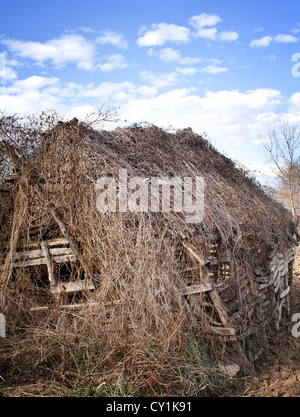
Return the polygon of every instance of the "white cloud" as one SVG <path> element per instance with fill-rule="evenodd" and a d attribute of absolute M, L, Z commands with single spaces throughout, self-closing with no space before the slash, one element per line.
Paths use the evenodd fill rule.
<path fill-rule="evenodd" d="M 197 69 L 192 67 L 176 67 L 176 71 L 181 74 L 185 76 L 191 76 L 195 75 L 195 74 L 197 71 Z"/>
<path fill-rule="evenodd" d="M 127 49 L 128 47 L 127 42 L 123 39 L 123 35 L 113 31 L 105 31 L 102 35 L 96 38 L 96 43 L 103 45 L 110 44 L 119 48 L 123 49 Z"/>
<path fill-rule="evenodd" d="M 223 42 L 226 41 L 236 41 L 239 37 L 238 33 L 233 31 L 224 31 L 219 33 L 215 26 L 223 20 L 218 15 L 214 14 L 201 13 L 201 14 L 193 16 L 189 20 L 190 25 L 197 31 L 193 34 L 194 36 L 210 40 L 219 41 Z"/>
<path fill-rule="evenodd" d="M 143 28 L 141 35 L 137 40 L 137 45 L 141 47 L 161 46 L 168 42 L 181 43 L 185 43 L 189 41 L 190 37 L 190 31 L 187 27 L 179 26 L 174 24 L 160 23 L 154 23 L 151 25 L 151 29 Z"/>
<path fill-rule="evenodd" d="M 250 47 L 258 48 L 262 48 L 270 46 L 270 45 L 273 41 L 277 43 L 294 43 L 298 41 L 298 39 L 294 36 L 287 34 L 279 34 L 274 37 L 269 36 L 265 36 L 261 38 L 252 40 L 250 43 Z"/>
<path fill-rule="evenodd" d="M 4 53 L 0 53 L 0 82 L 5 84 L 6 83 L 17 78 L 17 76 L 16 72 L 12 68 L 7 65 L 7 62 L 6 57 Z"/>
<path fill-rule="evenodd" d="M 228 71 L 228 68 L 224 67 L 217 66 L 213 64 L 200 69 L 200 71 L 208 73 L 213 75 Z"/>
<path fill-rule="evenodd" d="M 92 84 L 85 86 L 80 86 L 80 94 L 85 98 L 101 98 L 101 100 L 108 100 L 114 95 L 118 93 L 123 92 L 134 94 L 136 90 L 135 84 L 125 81 L 120 83 L 110 82 L 104 82 L 96 86 Z"/>
<path fill-rule="evenodd" d="M 220 41 L 234 41 L 238 39 L 239 37 L 238 33 L 233 31 L 224 31 L 220 33 L 219 37 Z"/>
<path fill-rule="evenodd" d="M 277 34 L 279 35 L 275 36 L 274 41 L 278 43 L 294 43 L 298 41 L 298 39 L 294 36 L 287 34 Z"/>
<path fill-rule="evenodd" d="M 193 29 L 192 31 L 187 27 L 164 23 L 153 23 L 150 30 L 146 27 L 141 29 L 140 35 L 137 40 L 137 45 L 143 47 L 147 47 L 162 46 L 168 42 L 179 43 L 186 43 L 191 40 L 192 37 L 197 38 L 202 38 L 210 40 L 214 40 L 223 42 L 226 41 L 233 41 L 237 40 L 239 36 L 237 32 L 231 31 L 223 31 L 219 33 L 215 26 L 223 20 L 218 15 L 214 14 L 201 13 L 201 14 L 193 16 L 188 20 Z"/>
<path fill-rule="evenodd" d="M 128 67 L 128 65 L 126 61 L 124 56 L 120 54 L 114 54 L 106 58 L 106 62 L 97 65 L 97 68 L 102 71 L 110 71 L 118 69 L 123 69 Z"/>
<path fill-rule="evenodd" d="M 59 112 L 62 112 L 66 110 L 66 106 L 63 105 L 59 97 L 53 92 L 59 83 L 59 79 L 55 77 L 48 78 L 39 76 L 32 76 L 26 79 L 14 81 L 10 86 L 0 87 L 0 109 L 6 111 L 11 114 L 17 113 L 21 115 L 37 112 L 44 110 L 55 109 Z M 53 91 L 47 91 L 47 88 L 53 88 Z"/>
<path fill-rule="evenodd" d="M 222 21 L 222 20 L 219 16 L 215 14 L 210 14 L 202 13 L 194 16 L 189 19 L 189 23 L 197 30 L 207 27 L 215 26 L 218 23 Z"/>
<path fill-rule="evenodd" d="M 267 47 L 271 44 L 272 40 L 272 37 L 270 36 L 265 36 L 259 39 L 255 39 L 251 41 L 250 46 L 251 47 L 256 48 L 260 48 Z"/>
<path fill-rule="evenodd" d="M 181 52 L 172 48 L 164 48 L 159 51 L 159 58 L 160 60 L 168 63 L 171 62 L 179 62 L 179 61 L 181 57 Z"/>
<path fill-rule="evenodd" d="M 198 63 L 203 61 L 203 59 L 195 57 L 184 57 L 179 60 L 179 62 L 180 64 L 185 65 L 194 65 Z"/>
<path fill-rule="evenodd" d="M 200 28 L 202 29 L 198 29 L 196 35 L 198 37 L 211 40 L 216 40 L 217 38 L 217 29 L 215 28 Z"/>
<path fill-rule="evenodd" d="M 159 59 L 164 62 L 168 63 L 175 62 L 179 64 L 186 65 L 193 65 L 198 63 L 202 61 L 202 59 L 201 58 L 193 57 L 183 57 L 181 56 L 181 52 L 172 48 L 168 47 L 169 48 L 164 48 L 160 50 L 159 49 L 158 55 Z M 150 56 L 154 55 L 155 51 L 152 49 L 148 51 Z"/>
<path fill-rule="evenodd" d="M 121 82 L 103 82 L 98 85 L 91 83 L 85 85 L 72 82 L 64 83 L 56 77 L 48 77 L 34 76 L 21 80 L 12 81 L 9 86 L 0 86 L 0 108 L 10 113 L 17 113 L 21 115 L 48 109 L 55 109 L 60 113 L 68 116 L 74 115 L 82 119 L 97 108 L 102 103 L 121 106 L 122 115 L 129 123 L 147 121 L 166 128 L 171 125 L 177 128 L 191 127 L 198 133 L 205 131 L 217 142 L 221 144 L 224 149 L 228 149 L 228 141 L 235 145 L 239 145 L 248 140 L 253 142 L 259 132 L 271 125 L 281 116 L 285 116 L 280 111 L 282 104 L 288 100 L 281 96 L 280 91 L 271 89 L 259 89 L 242 92 L 238 90 L 207 91 L 203 94 L 197 94 L 195 88 L 176 88 L 159 94 L 159 89 L 166 86 L 175 85 L 180 81 L 180 77 L 192 75 L 194 69 L 177 67 L 175 71 L 163 74 L 154 74 L 149 71 L 141 75 L 145 82 L 139 85 L 127 81 Z M 300 107 L 300 93 L 295 93 L 289 99 L 290 107 L 287 114 L 295 121 L 299 121 Z"/>
<path fill-rule="evenodd" d="M 145 120 L 163 127 L 171 125 L 177 128 L 191 127 L 197 132 L 206 132 L 215 140 L 224 144 L 229 140 L 235 144 L 240 144 L 249 138 L 257 138 L 257 132 L 267 125 L 269 121 L 274 119 L 276 110 L 283 101 L 279 90 L 263 89 L 251 90 L 244 92 L 236 90 L 226 90 L 215 92 L 207 91 L 204 96 L 196 95 L 192 89 L 175 89 L 154 97 L 130 100 L 125 106 L 124 117 L 130 122 L 137 122 Z"/>
<path fill-rule="evenodd" d="M 179 81 L 178 76 L 179 74 L 175 71 L 170 72 L 166 73 L 153 73 L 150 71 L 141 71 L 140 74 L 141 79 L 142 79 L 148 83 L 152 86 L 156 87 L 158 89 L 164 88 L 178 84 Z"/>
<path fill-rule="evenodd" d="M 44 42 L 22 41 L 11 39 L 4 39 L 0 42 L 6 45 L 9 51 L 15 53 L 19 57 L 34 60 L 38 65 L 43 65 L 48 61 L 52 62 L 53 65 L 58 68 L 64 67 L 66 64 L 71 63 L 76 64 L 79 69 L 92 70 L 93 68 L 93 62 L 96 54 L 96 50 L 94 44 L 86 40 L 83 36 L 76 34 L 63 34 L 61 37 Z"/>

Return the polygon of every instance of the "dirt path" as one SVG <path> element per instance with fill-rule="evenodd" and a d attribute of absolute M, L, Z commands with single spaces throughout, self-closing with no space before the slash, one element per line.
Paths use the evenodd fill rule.
<path fill-rule="evenodd" d="M 300 248 L 298 248 L 294 268 L 294 277 L 293 288 L 291 296 L 291 314 L 289 318 L 284 318 L 281 323 L 279 331 L 273 335 L 270 341 L 270 350 L 257 362 L 257 375 L 253 377 L 248 387 L 239 396 L 256 397 L 300 397 L 300 336 L 297 338 L 292 335 L 292 328 L 298 322 L 292 322 L 292 316 L 300 312 Z M 296 332 L 300 335 L 300 326 Z"/>

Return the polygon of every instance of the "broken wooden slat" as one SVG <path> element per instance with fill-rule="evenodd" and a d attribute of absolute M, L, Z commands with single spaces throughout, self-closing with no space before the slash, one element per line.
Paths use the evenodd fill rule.
<path fill-rule="evenodd" d="M 41 258 L 43 255 L 43 253 L 41 249 L 37 249 L 37 250 L 28 251 L 24 252 L 17 252 L 14 254 L 14 258 L 15 260 L 24 259 L 28 259 L 26 260 Z"/>
<path fill-rule="evenodd" d="M 227 311 L 223 304 L 217 291 L 215 290 L 217 289 L 214 289 L 208 293 L 218 313 L 223 325 L 226 327 L 228 326 L 230 322 L 229 319 Z"/>
<path fill-rule="evenodd" d="M 45 258 L 48 270 L 48 276 L 50 284 L 51 285 L 55 285 L 56 282 L 54 276 L 53 266 L 49 251 L 45 242 L 41 242 L 41 246 L 43 254 Z"/>
<path fill-rule="evenodd" d="M 233 328 L 229 327 L 225 327 L 209 326 L 208 328 L 208 332 L 211 333 L 226 336 L 235 336 L 236 334 L 235 330 Z"/>
<path fill-rule="evenodd" d="M 87 303 L 69 304 L 65 305 L 61 305 L 54 307 L 57 309 L 74 309 L 79 308 L 96 307 L 100 305 L 98 303 L 94 303 L 88 302 Z M 34 307 L 30 308 L 30 312 L 47 311 L 54 308 L 53 307 L 53 306 L 37 306 L 39 307 Z"/>
<path fill-rule="evenodd" d="M 33 251 L 19 252 L 15 253 L 14 258 L 14 259 L 18 260 L 22 259 L 27 260 L 40 258 L 44 255 L 42 250 L 31 250 Z M 68 255 L 73 255 L 74 251 L 70 248 L 49 248 L 49 252 L 51 256 Z"/>
<path fill-rule="evenodd" d="M 46 259 L 44 258 L 40 258 L 38 259 L 34 259 L 26 261 L 20 262 L 16 262 L 11 265 L 14 267 L 19 267 L 36 266 L 40 265 L 47 264 Z M 68 255 L 54 256 L 52 260 L 56 263 L 63 263 L 74 262 L 77 260 L 77 256 L 73 254 Z"/>
<path fill-rule="evenodd" d="M 187 251 L 198 261 L 201 266 L 207 265 L 208 261 L 205 261 L 204 257 L 195 251 L 195 250 L 192 245 L 191 246 L 188 242 L 182 241 L 182 244 Z"/>
<path fill-rule="evenodd" d="M 213 285 L 211 283 L 207 283 L 205 284 L 197 285 L 193 285 L 180 289 L 180 291 L 182 294 L 183 295 L 187 295 L 201 293 L 205 292 L 210 291 L 213 289 Z"/>
<path fill-rule="evenodd" d="M 32 312 L 45 311 L 52 309 L 72 309 L 79 308 L 96 307 L 107 308 L 116 306 L 122 303 L 123 305 L 124 301 L 119 300 L 115 300 L 117 301 L 103 302 L 91 302 L 79 303 L 63 305 L 48 306 L 39 306 L 30 308 L 31 313 Z"/>
<path fill-rule="evenodd" d="M 51 248 L 53 246 L 59 246 L 68 245 L 69 243 L 69 241 L 65 238 L 54 238 L 56 239 L 52 239 L 46 240 L 47 245 Z M 38 241 L 36 242 L 27 242 L 24 244 L 24 248 L 40 248 L 40 243 L 42 243 Z"/>
<path fill-rule="evenodd" d="M 63 292 L 69 293 L 71 292 L 75 292 L 87 290 L 94 290 L 95 288 L 93 283 L 92 280 L 88 279 L 86 280 L 71 282 L 69 282 L 59 283 L 53 286 L 51 286 L 50 290 L 52 294 L 59 294 Z"/>

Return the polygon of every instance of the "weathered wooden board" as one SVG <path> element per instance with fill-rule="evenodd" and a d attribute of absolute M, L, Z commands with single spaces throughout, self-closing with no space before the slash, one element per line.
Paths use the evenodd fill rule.
<path fill-rule="evenodd" d="M 94 290 L 95 288 L 93 283 L 92 280 L 88 279 L 86 280 L 70 282 L 58 283 L 55 285 L 50 287 L 50 290 L 52 294 L 59 294 L 63 292 L 69 293 L 87 290 Z"/>
<path fill-rule="evenodd" d="M 183 295 L 188 295 L 206 292 L 209 291 L 211 291 L 213 289 L 213 285 L 210 283 L 205 283 L 207 284 L 193 285 L 180 289 L 180 291 L 182 294 Z"/>
<path fill-rule="evenodd" d="M 19 267 L 36 266 L 40 265 L 47 264 L 45 257 L 37 259 L 34 259 L 26 261 L 17 262 L 13 263 L 13 267 Z M 52 260 L 56 263 L 63 263 L 74 262 L 77 260 L 77 256 L 74 254 L 71 254 L 67 255 L 53 256 Z"/>
<path fill-rule="evenodd" d="M 44 254 L 42 250 L 31 250 L 33 251 L 19 252 L 15 253 L 14 258 L 15 260 L 19 260 L 23 259 L 25 260 L 36 259 L 40 258 L 44 256 Z M 73 255 L 74 251 L 70 248 L 49 248 L 49 254 L 50 252 L 51 256 L 66 255 Z"/>

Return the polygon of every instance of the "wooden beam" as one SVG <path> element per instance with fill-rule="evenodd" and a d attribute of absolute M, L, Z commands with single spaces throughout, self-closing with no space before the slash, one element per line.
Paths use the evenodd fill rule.
<path fill-rule="evenodd" d="M 236 334 L 235 330 L 233 328 L 229 327 L 225 327 L 209 326 L 208 328 L 208 332 L 215 334 L 226 336 L 235 336 Z"/>
<path fill-rule="evenodd" d="M 200 265 L 203 266 L 207 264 L 208 262 L 209 261 L 205 261 L 204 257 L 195 251 L 195 248 L 187 242 L 183 241 L 181 242 L 183 246 L 192 256 L 193 257 L 197 260 Z"/>
<path fill-rule="evenodd" d="M 193 285 L 180 289 L 180 291 L 182 294 L 183 295 L 188 295 L 206 292 L 209 291 L 210 291 L 214 288 L 213 287 L 211 283 L 205 283 L 207 284 Z"/>
<path fill-rule="evenodd" d="M 63 246 L 63 245 L 67 246 L 69 243 L 69 241 L 67 239 L 63 238 L 57 238 L 55 239 L 54 239 L 44 240 L 51 249 L 53 246 Z M 32 242 L 24 243 L 24 249 L 33 248 L 40 248 L 40 241 L 35 241 L 37 242 Z"/>
<path fill-rule="evenodd" d="M 44 254 L 42 250 L 31 250 L 33 251 L 21 252 L 16 252 L 14 256 L 15 261 L 16 260 L 24 260 L 37 259 L 43 257 Z M 49 248 L 48 250 L 51 256 L 71 255 L 75 255 L 73 249 L 69 248 Z M 40 246 L 42 243 L 41 241 Z"/>
<path fill-rule="evenodd" d="M 52 294 L 59 294 L 63 292 L 69 293 L 83 291 L 94 290 L 95 288 L 93 283 L 92 280 L 88 279 L 86 280 L 72 282 L 58 283 L 57 285 L 51 286 L 50 290 Z"/>
<path fill-rule="evenodd" d="M 45 257 L 41 258 L 24 261 L 14 262 L 11 266 L 17 268 L 32 266 L 37 266 L 46 264 L 47 266 L 47 262 Z M 77 256 L 74 254 L 69 254 L 71 255 L 67 255 L 53 256 L 52 261 L 56 263 L 65 263 L 74 262 L 77 260 Z"/>
<path fill-rule="evenodd" d="M 219 295 L 215 288 L 213 290 L 209 292 L 209 295 L 218 313 L 223 325 L 226 327 L 229 326 L 230 323 L 227 311 L 223 304 L 222 300 L 221 300 Z"/>
<path fill-rule="evenodd" d="M 43 240 L 43 242 L 41 242 L 41 248 L 46 261 L 47 266 L 48 270 L 48 276 L 50 284 L 51 285 L 55 285 L 56 281 L 54 277 L 54 273 L 52 261 L 46 244 Z"/>

